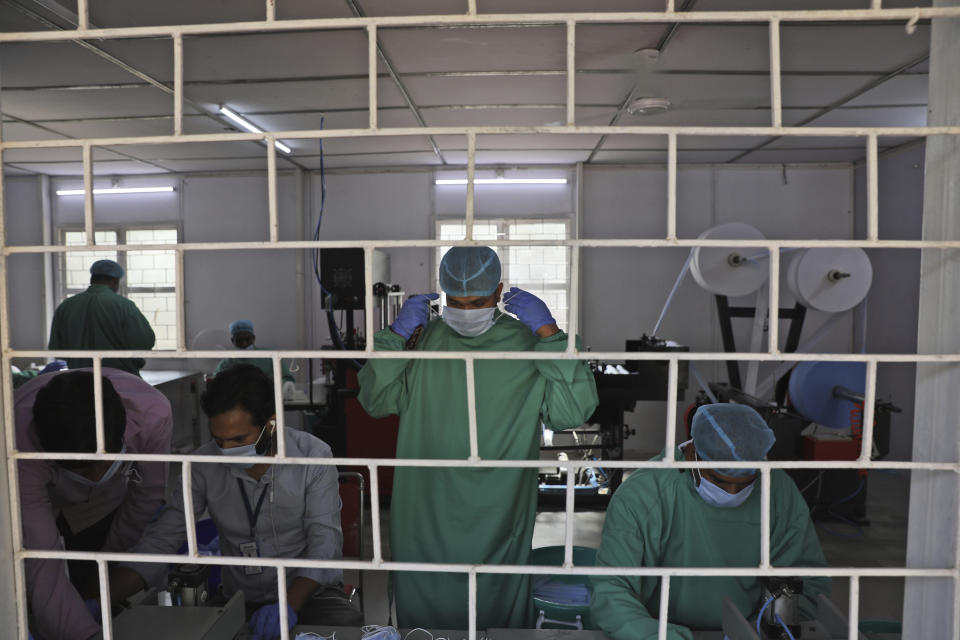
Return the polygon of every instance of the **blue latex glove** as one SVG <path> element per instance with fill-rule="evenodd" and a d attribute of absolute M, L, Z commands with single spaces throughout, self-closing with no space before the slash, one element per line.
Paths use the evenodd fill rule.
<path fill-rule="evenodd" d="M 253 640 L 272 640 L 280 636 L 280 618 L 279 603 L 274 603 L 260 607 L 250 618 L 248 625 L 253 633 Z M 288 621 L 288 626 L 291 630 L 297 623 L 297 616 L 293 608 L 287 605 Z"/>
<path fill-rule="evenodd" d="M 98 625 L 102 619 L 102 612 L 99 600 L 93 599 L 87 599 L 84 603 L 87 609 L 93 617 L 97 621 Z"/>
<path fill-rule="evenodd" d="M 403 305 L 397 317 L 391 326 L 392 331 L 408 340 L 418 326 L 426 326 L 429 321 L 429 302 L 439 298 L 439 294 L 435 293 L 412 295 Z"/>
<path fill-rule="evenodd" d="M 67 363 L 62 360 L 54 360 L 47 364 L 39 373 L 42 374 L 58 371 L 67 368 Z"/>
<path fill-rule="evenodd" d="M 511 287 L 509 291 L 504 297 L 505 308 L 507 312 L 516 315 L 518 319 L 535 333 L 539 328 L 556 322 L 546 304 L 535 295 L 516 287 Z"/>

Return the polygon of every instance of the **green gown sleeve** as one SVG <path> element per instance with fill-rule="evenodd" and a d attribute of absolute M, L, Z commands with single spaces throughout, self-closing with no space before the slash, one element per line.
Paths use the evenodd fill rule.
<path fill-rule="evenodd" d="M 155 344 L 155 334 L 147 319 L 132 301 L 121 298 L 127 303 L 128 311 L 123 329 L 130 349 L 140 349 L 145 350 L 152 349 Z"/>
<path fill-rule="evenodd" d="M 655 590 L 659 590 L 660 580 L 635 576 L 592 576 L 593 591 L 591 609 L 591 617 L 605 633 L 615 640 L 657 640 L 659 621 L 648 611 L 644 603 L 650 602 Z M 649 552 L 647 538 L 651 533 L 618 498 L 619 492 L 611 501 L 605 521 L 596 565 L 619 567 L 643 566 L 645 553 Z M 668 622 L 667 640 L 693 640 L 693 634 L 688 628 Z"/>
<path fill-rule="evenodd" d="M 408 359 L 369 359 L 357 374 L 360 388 L 358 399 L 363 408 L 374 418 L 400 413 L 406 405 L 408 391 L 405 373 Z M 395 333 L 388 327 L 374 334 L 374 350 L 379 351 L 399 351 L 404 349 L 406 342 L 403 337 Z"/>
<path fill-rule="evenodd" d="M 771 565 L 778 566 L 826 567 L 827 563 L 824 555 L 806 504 L 792 480 L 783 471 L 775 470 L 774 475 L 780 488 L 775 494 L 770 506 L 775 512 L 773 522 L 777 524 L 771 529 Z M 800 602 L 801 620 L 812 620 L 816 618 L 817 608 L 816 601 L 819 594 L 829 594 L 831 590 L 831 581 L 829 577 L 804 577 L 803 582 L 803 592 Z"/>
<path fill-rule="evenodd" d="M 567 429 L 582 425 L 594 412 L 598 403 L 598 398 L 595 380 L 585 360 L 535 360 L 535 365 L 546 381 L 545 397 L 541 410 L 541 419 L 549 429 Z M 534 347 L 534 351 L 549 352 L 563 352 L 567 346 L 567 334 L 562 331 L 554 335 L 540 340 Z M 578 336 L 576 343 L 578 350 L 582 345 Z"/>

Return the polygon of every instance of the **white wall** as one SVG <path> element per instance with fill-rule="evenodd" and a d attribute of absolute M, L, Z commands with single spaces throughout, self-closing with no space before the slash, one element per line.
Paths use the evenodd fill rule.
<path fill-rule="evenodd" d="M 10 319 L 10 333 L 11 345 L 15 348 L 42 348 L 46 346 L 43 258 L 39 255 L 22 254 L 10 256 L 7 261 L 8 268 L 7 279 Z M 6 229 L 6 243 L 13 245 L 42 245 L 43 220 L 41 190 L 43 181 L 38 177 L 7 177 L 4 183 L 4 194 Z"/>

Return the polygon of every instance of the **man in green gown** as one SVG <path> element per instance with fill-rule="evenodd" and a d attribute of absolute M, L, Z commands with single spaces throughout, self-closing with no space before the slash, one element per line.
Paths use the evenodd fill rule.
<path fill-rule="evenodd" d="M 236 320 L 229 325 L 229 330 L 231 337 L 231 341 L 237 349 L 246 350 L 256 350 L 254 328 L 253 323 L 248 320 Z M 273 361 L 269 358 L 257 358 L 256 357 L 227 358 L 220 361 L 212 374 L 216 376 L 225 369 L 240 364 L 250 364 L 259 368 L 272 379 L 273 375 Z M 296 378 L 281 359 L 281 374 L 283 383 L 283 391 L 285 396 L 292 392 Z"/>
<path fill-rule="evenodd" d="M 390 541 L 393 560 L 402 562 L 527 564 L 536 512 L 537 469 L 493 469 L 397 467 L 391 503 Z M 499 313 L 501 265 L 494 250 L 486 247 L 455 247 L 446 253 L 440 265 L 440 285 L 448 297 L 442 318 L 429 320 L 429 303 L 438 293 L 410 297 L 392 326 L 374 335 L 375 350 L 563 352 L 568 336 L 559 329 L 545 304 L 533 294 L 514 288 L 505 295 L 506 310 L 519 319 Z M 581 426 L 598 405 L 594 379 L 585 362 L 570 360 L 479 360 L 474 367 L 479 456 L 486 460 L 537 459 L 541 422 L 552 430 Z M 372 416 L 400 415 L 397 458 L 467 459 L 470 453 L 465 362 L 458 360 L 370 359 L 359 374 L 361 404 Z M 398 572 L 392 575 L 399 626 L 465 630 L 469 623 L 466 573 Z M 533 622 L 528 575 L 482 574 L 478 575 L 477 628 L 529 627 Z"/>
<path fill-rule="evenodd" d="M 760 562 L 760 508 L 759 472 L 754 469 L 706 469 L 680 470 L 637 470 L 620 486 L 609 505 L 596 565 L 618 567 L 757 567 Z M 762 603 L 760 582 L 754 577 L 674 577 L 670 581 L 667 637 L 671 640 L 693 640 L 692 629 L 721 630 L 722 599 L 729 598 L 746 618 L 755 620 Z M 760 460 L 765 456 L 776 437 L 754 409 L 729 403 L 700 406 L 692 421 L 692 440 L 679 446 L 685 460 Z M 659 578 L 616 576 L 594 576 L 591 617 L 614 640 L 656 640 L 661 589 Z M 823 567 L 827 565 L 804 501 L 789 475 L 776 469 L 771 472 L 770 522 L 770 560 L 775 567 Z M 830 591 L 830 578 L 804 578 L 800 607 L 801 619 L 814 619 L 816 612 L 816 595 Z"/>
<path fill-rule="evenodd" d="M 48 348 L 52 350 L 151 350 L 155 343 L 155 335 L 149 323 L 134 303 L 118 294 L 120 280 L 124 274 L 122 266 L 111 260 L 97 260 L 90 268 L 91 277 L 88 289 L 63 301 L 54 312 Z M 122 370 L 137 375 L 147 362 L 141 358 L 107 358 L 102 361 L 103 366 Z M 88 358 L 65 358 L 70 369 L 92 367 L 92 360 Z"/>

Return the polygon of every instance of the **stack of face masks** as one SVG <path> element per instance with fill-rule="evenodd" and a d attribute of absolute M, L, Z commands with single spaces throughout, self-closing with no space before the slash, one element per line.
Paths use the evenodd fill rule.
<path fill-rule="evenodd" d="M 369 625 L 361 628 L 362 633 L 361 640 L 401 640 L 401 637 L 397 629 L 392 626 L 387 626 Z"/>

